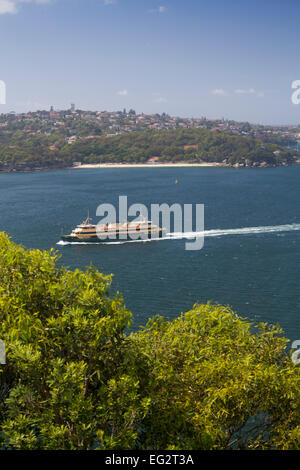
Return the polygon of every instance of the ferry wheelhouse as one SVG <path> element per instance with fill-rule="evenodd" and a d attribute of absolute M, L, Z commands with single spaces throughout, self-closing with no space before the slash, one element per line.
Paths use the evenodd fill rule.
<path fill-rule="evenodd" d="M 130 222 L 126 221 L 124 224 L 118 223 L 95 225 L 90 222 L 90 218 L 89 214 L 85 221 L 75 227 L 69 235 L 62 235 L 61 239 L 64 241 L 73 242 L 89 242 L 129 240 L 132 239 L 140 238 L 163 237 L 164 229 L 154 224 L 148 220 L 142 220 Z"/>

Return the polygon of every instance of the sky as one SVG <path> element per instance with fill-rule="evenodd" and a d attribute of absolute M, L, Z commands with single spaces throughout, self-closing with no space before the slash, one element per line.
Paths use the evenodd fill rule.
<path fill-rule="evenodd" d="M 0 79 L 6 83 L 6 104 L 0 104 L 0 113 L 12 111 L 20 112 L 51 108 L 66 109 L 74 102 L 77 109 L 106 110 L 134 109 L 139 113 L 167 113 L 173 116 L 219 118 L 267 124 L 300 124 L 300 106 L 292 103 L 292 82 L 300 79 L 300 35 L 299 28 L 300 0 L 64 0 L 0 0 Z"/>

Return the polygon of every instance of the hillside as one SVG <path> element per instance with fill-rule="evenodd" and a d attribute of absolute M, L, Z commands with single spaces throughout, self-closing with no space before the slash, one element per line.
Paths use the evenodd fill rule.
<path fill-rule="evenodd" d="M 116 135 L 112 136 L 104 135 L 88 137 L 66 143 L 65 139 L 60 139 L 54 145 L 49 137 L 42 135 L 29 136 L 17 131 L 8 144 L 0 138 L 0 169 L 4 171 L 19 170 L 27 170 L 41 168 L 57 168 L 71 166 L 74 162 L 89 163 L 147 163 L 149 159 L 154 157 L 161 162 L 185 162 L 190 163 L 217 162 L 231 166 L 273 166 L 288 165 L 296 162 L 300 157 L 300 153 L 273 143 L 266 143 L 256 138 L 243 136 L 231 136 L 226 133 L 199 128 L 186 128 L 188 129 L 134 131 L 127 134 Z"/>

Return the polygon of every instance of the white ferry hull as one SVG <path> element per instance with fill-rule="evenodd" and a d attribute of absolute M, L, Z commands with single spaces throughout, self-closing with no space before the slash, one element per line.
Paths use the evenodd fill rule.
<path fill-rule="evenodd" d="M 73 234 L 67 235 L 62 235 L 61 240 L 69 242 L 98 242 L 96 243 L 103 242 L 113 242 L 126 241 L 136 239 L 132 237 L 130 233 L 122 233 L 121 235 L 118 233 L 111 233 L 103 233 L 103 236 L 82 234 L 74 235 Z M 160 228 L 159 230 L 153 232 L 149 231 L 148 233 L 140 233 L 140 238 L 146 237 L 144 238 L 149 239 L 152 237 L 155 238 L 162 238 L 164 230 Z"/>

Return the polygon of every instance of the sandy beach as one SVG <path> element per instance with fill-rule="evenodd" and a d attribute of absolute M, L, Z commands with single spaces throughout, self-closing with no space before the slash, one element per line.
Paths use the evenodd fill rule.
<path fill-rule="evenodd" d="M 222 166 L 226 166 L 225 164 L 213 162 L 209 163 L 189 163 L 181 162 L 179 163 L 155 163 L 151 164 L 151 163 L 140 164 L 136 163 L 130 164 L 112 163 L 90 164 L 86 164 L 78 165 L 71 167 L 74 169 L 101 168 L 148 168 L 171 167 L 207 167 Z"/>

